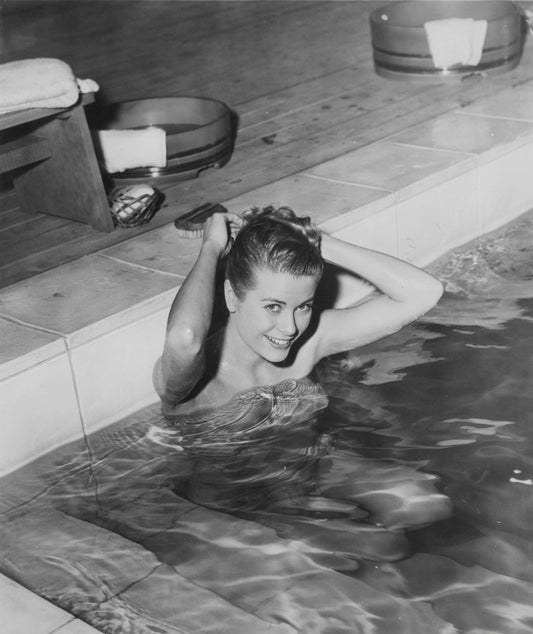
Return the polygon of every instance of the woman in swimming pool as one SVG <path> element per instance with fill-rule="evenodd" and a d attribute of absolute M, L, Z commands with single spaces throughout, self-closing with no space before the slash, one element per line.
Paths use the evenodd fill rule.
<path fill-rule="evenodd" d="M 201 249 L 195 264 L 180 289 L 171 308 L 163 352 L 154 369 L 154 385 L 161 399 L 164 413 L 170 415 L 192 412 L 201 408 L 222 405 L 238 393 L 258 386 L 275 384 L 287 379 L 301 379 L 309 375 L 319 360 L 327 356 L 364 345 L 396 331 L 434 306 L 442 294 L 442 284 L 424 271 L 394 257 L 348 243 L 318 231 L 307 218 L 299 218 L 287 207 L 269 207 L 246 212 L 242 218 L 230 213 L 213 215 L 206 223 Z M 346 270 L 372 284 L 379 292 L 363 302 L 344 308 L 314 309 L 315 294 L 323 272 L 324 261 Z M 216 331 L 211 328 L 215 297 L 217 268 L 224 255 L 226 260 L 224 295 L 229 315 L 225 324 Z"/>

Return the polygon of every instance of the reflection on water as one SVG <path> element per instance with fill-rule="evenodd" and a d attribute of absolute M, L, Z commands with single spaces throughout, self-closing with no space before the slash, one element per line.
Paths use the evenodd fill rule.
<path fill-rule="evenodd" d="M 239 395 L 224 407 L 166 422 L 153 406 L 89 438 L 87 443 L 63 448 L 3 480 L 0 522 L 0 570 L 104 631 L 112 633 L 207 633 L 522 634 L 533 632 L 533 406 L 530 386 L 533 376 L 533 215 L 528 215 L 475 248 L 458 250 L 433 267 L 448 289 L 440 305 L 422 320 L 372 346 L 322 362 L 315 377 L 258 388 Z"/>

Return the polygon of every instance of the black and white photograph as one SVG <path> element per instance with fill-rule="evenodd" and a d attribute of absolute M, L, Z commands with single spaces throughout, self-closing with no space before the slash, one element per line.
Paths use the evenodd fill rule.
<path fill-rule="evenodd" d="M 0 0 L 0 634 L 533 634 L 533 0 Z"/>

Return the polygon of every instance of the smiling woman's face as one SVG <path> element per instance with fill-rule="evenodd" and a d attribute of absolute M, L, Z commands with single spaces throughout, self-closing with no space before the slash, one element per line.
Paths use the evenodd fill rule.
<path fill-rule="evenodd" d="M 238 299 L 232 291 L 228 281 L 226 284 L 226 298 L 230 312 L 230 318 L 233 322 L 242 341 L 259 356 L 273 363 L 278 363 L 285 360 L 294 341 L 304 333 L 310 323 L 312 311 L 312 305 L 319 278 L 314 276 L 294 276 L 290 274 L 274 272 L 269 269 L 264 268 L 254 270 L 255 286 L 246 292 L 242 299 Z"/>

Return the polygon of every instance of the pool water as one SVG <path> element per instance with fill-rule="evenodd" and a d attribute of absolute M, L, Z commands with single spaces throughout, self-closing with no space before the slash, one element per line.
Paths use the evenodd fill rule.
<path fill-rule="evenodd" d="M 0 571 L 107 633 L 183 633 L 452 634 L 531 634 L 533 625 L 533 213 L 529 213 L 477 244 L 457 250 L 431 268 L 447 287 L 439 306 L 414 324 L 376 344 L 323 361 L 315 377 L 260 388 L 237 396 L 228 406 L 174 421 L 164 421 L 156 405 L 46 456 L 3 479 L 0 521 Z"/>

